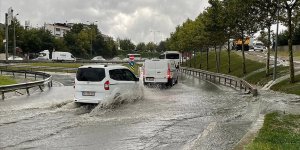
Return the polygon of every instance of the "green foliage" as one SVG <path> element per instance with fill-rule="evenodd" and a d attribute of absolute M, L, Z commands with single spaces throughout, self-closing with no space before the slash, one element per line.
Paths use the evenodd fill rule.
<path fill-rule="evenodd" d="M 130 51 L 135 50 L 135 46 L 131 41 L 130 39 L 119 39 L 120 49 L 124 51 Z"/>
<path fill-rule="evenodd" d="M 18 83 L 15 81 L 15 80 L 10 77 L 6 76 L 0 76 L 0 86 L 9 85 Z"/>
<path fill-rule="evenodd" d="M 300 95 L 300 75 L 296 75 L 298 76 L 295 76 L 295 83 L 290 83 L 290 81 L 289 80 L 285 80 L 277 84 L 276 84 L 271 87 L 272 90 L 279 91 L 291 94 L 295 94 Z"/>
<path fill-rule="evenodd" d="M 140 42 L 142 43 L 138 43 L 136 47 L 136 50 L 139 52 L 143 52 L 147 50 L 146 45 L 144 42 Z"/>
<path fill-rule="evenodd" d="M 290 115 L 292 114 L 285 115 L 278 112 L 274 112 L 266 115 L 263 127 L 259 131 L 258 135 L 252 143 L 247 146 L 246 145 L 246 150 L 268 150 L 278 149 L 286 150 L 284 149 L 292 150 L 296 150 L 300 149 L 300 134 L 299 130 L 300 120 L 300 115 Z"/>
<path fill-rule="evenodd" d="M 266 76 L 265 70 L 264 70 L 260 72 L 258 72 L 252 75 L 247 77 L 246 80 L 247 81 L 252 84 L 263 86 L 267 84 L 269 81 L 273 80 L 273 76 L 272 75 Z M 277 68 L 277 76 L 278 78 L 283 76 L 289 73 L 288 67 L 283 67 L 281 66 Z"/>
<path fill-rule="evenodd" d="M 150 52 L 155 52 L 157 48 L 157 45 L 155 43 L 151 42 L 150 42 L 146 44 L 146 50 Z"/>

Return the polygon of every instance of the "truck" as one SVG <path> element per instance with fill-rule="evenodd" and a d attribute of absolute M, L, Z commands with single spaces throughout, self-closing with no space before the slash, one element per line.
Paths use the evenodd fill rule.
<path fill-rule="evenodd" d="M 245 39 L 244 46 L 244 50 L 247 51 L 251 48 L 254 46 L 252 46 L 253 44 L 253 38 L 247 37 Z M 238 50 L 242 50 L 242 39 L 236 39 L 233 43 L 233 47 L 232 49 Z"/>
<path fill-rule="evenodd" d="M 60 61 L 76 61 L 76 59 L 70 52 L 66 52 L 54 51 L 51 53 L 51 57 L 50 54 L 49 50 L 44 50 L 40 52 L 39 51 L 39 56 L 33 60 L 45 60 Z"/>
<path fill-rule="evenodd" d="M 159 84 L 168 86 L 172 86 L 178 83 L 178 70 L 176 67 L 176 63 L 174 60 L 160 59 L 154 59 L 150 60 L 145 60 L 145 62 L 143 68 L 143 77 L 144 85 L 155 84 Z"/>

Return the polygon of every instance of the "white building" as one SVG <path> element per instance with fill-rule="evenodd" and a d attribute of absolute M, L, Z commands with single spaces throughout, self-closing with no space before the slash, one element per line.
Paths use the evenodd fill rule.
<path fill-rule="evenodd" d="M 45 24 L 45 30 L 47 30 L 51 32 L 53 36 L 54 35 L 55 37 L 59 37 L 62 38 L 67 32 L 71 30 L 71 27 L 64 23 L 57 23 L 53 24 Z"/>

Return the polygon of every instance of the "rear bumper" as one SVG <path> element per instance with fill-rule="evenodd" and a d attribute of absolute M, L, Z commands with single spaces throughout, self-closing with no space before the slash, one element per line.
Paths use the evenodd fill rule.
<path fill-rule="evenodd" d="M 161 84 L 169 82 L 168 81 L 168 79 L 166 78 L 158 79 L 160 78 L 154 78 L 154 80 L 146 80 L 146 78 L 143 79 L 144 83 L 161 83 Z"/>
<path fill-rule="evenodd" d="M 85 103 L 94 104 L 98 104 L 102 101 L 100 100 L 94 100 L 80 99 L 74 99 L 74 102 L 77 103 Z"/>

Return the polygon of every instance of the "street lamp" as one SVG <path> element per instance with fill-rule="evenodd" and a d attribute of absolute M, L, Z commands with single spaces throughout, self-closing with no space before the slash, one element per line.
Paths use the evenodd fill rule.
<path fill-rule="evenodd" d="M 91 42 L 90 40 L 91 44 L 90 51 L 90 56 L 92 57 L 93 48 L 92 41 L 93 38 L 92 33 L 92 29 L 94 28 L 90 27 L 90 31 L 91 35 L 90 34 L 91 38 Z M 89 25 L 95 25 L 93 24 L 98 22 L 99 21 L 94 21 L 94 22 L 86 21 L 89 23 L 90 22 L 91 24 Z"/>
<path fill-rule="evenodd" d="M 15 30 L 16 18 L 19 14 L 18 13 L 14 16 L 13 20 L 14 26 L 14 37 L 13 41 L 14 39 L 13 52 L 13 61 L 15 59 L 16 53 L 16 34 Z"/>

